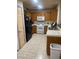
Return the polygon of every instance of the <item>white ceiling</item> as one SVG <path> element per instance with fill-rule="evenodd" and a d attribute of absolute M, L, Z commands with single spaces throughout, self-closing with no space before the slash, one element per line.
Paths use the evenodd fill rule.
<path fill-rule="evenodd" d="M 38 9 L 38 6 L 41 5 L 43 7 L 40 9 L 45 9 L 52 8 L 57 5 L 59 0 L 37 0 L 36 4 L 34 1 L 35 0 L 20 0 L 23 1 L 24 7 L 30 9 Z"/>

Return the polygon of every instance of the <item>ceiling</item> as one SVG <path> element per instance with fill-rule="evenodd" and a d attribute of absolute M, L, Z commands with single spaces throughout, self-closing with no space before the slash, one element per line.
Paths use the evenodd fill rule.
<path fill-rule="evenodd" d="M 33 9 L 45 9 L 52 8 L 57 5 L 59 0 L 20 0 L 23 1 L 24 8 Z"/>

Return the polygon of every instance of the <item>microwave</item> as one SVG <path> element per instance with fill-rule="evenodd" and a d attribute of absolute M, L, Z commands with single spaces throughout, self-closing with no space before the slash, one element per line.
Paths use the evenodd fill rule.
<path fill-rule="evenodd" d="M 37 21 L 44 21 L 45 19 L 45 17 L 43 16 L 37 16 Z"/>

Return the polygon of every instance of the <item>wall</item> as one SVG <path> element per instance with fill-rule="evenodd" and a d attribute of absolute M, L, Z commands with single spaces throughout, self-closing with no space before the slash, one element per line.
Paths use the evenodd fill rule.
<path fill-rule="evenodd" d="M 39 16 L 45 16 L 45 21 L 56 21 L 57 19 L 57 7 L 53 7 L 55 8 L 44 10 L 32 10 L 29 12 L 31 15 L 32 21 L 36 21 L 38 15 Z"/>
<path fill-rule="evenodd" d="M 60 0 L 57 8 L 58 8 L 57 20 L 57 24 L 61 24 L 61 2 Z"/>

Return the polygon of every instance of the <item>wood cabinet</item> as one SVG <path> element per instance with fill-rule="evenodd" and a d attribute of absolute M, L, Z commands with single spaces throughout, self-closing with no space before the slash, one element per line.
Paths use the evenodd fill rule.
<path fill-rule="evenodd" d="M 50 14 L 50 19 L 54 21 L 58 20 L 57 19 L 57 8 L 53 9 L 51 9 Z"/>
<path fill-rule="evenodd" d="M 34 10 L 30 11 L 32 19 L 33 22 L 37 20 L 37 16 L 44 16 L 45 17 L 45 21 L 56 21 L 57 19 L 57 7 L 54 7 L 56 8 L 45 10 L 40 10 L 42 11 L 36 10 Z"/>
<path fill-rule="evenodd" d="M 50 55 L 50 44 L 53 43 L 61 44 L 61 37 L 49 36 L 47 36 L 47 54 Z"/>
<path fill-rule="evenodd" d="M 31 17 L 33 22 L 36 21 L 37 15 L 37 13 L 33 12 L 32 14 L 31 12 Z"/>
<path fill-rule="evenodd" d="M 45 18 L 45 22 L 46 21 L 52 20 L 50 18 L 50 11 L 51 10 L 47 11 L 44 13 Z"/>
<path fill-rule="evenodd" d="M 46 35 L 47 30 L 47 26 L 44 26 L 44 32 Z"/>
<path fill-rule="evenodd" d="M 32 33 L 36 33 L 37 31 L 37 27 L 36 26 L 32 26 Z"/>
<path fill-rule="evenodd" d="M 34 11 L 35 12 L 31 12 L 31 17 L 33 22 L 36 21 L 37 21 L 37 16 L 44 16 L 44 12 L 40 12 Z"/>

